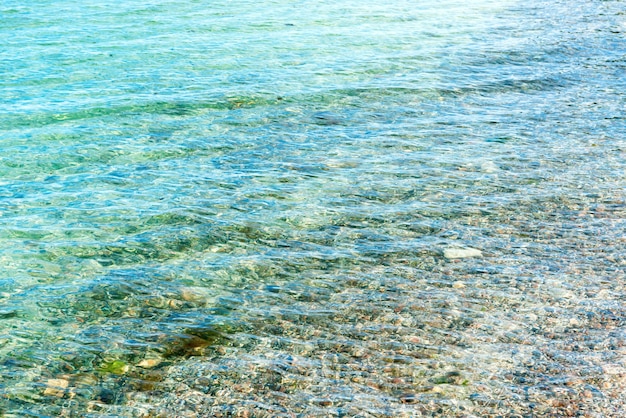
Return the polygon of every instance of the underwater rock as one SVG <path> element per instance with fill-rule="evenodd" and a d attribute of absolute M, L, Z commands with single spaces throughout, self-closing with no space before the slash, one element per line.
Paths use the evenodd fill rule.
<path fill-rule="evenodd" d="M 319 125 L 340 125 L 344 123 L 343 119 L 339 116 L 331 112 L 325 111 L 321 112 L 318 112 L 312 115 L 312 121 Z"/>
<path fill-rule="evenodd" d="M 463 385 L 467 384 L 467 380 L 464 379 L 459 371 L 451 371 L 442 376 L 436 377 L 430 380 L 437 385 L 442 384 Z"/>
<path fill-rule="evenodd" d="M 48 379 L 46 383 L 46 388 L 44 391 L 44 396 L 51 396 L 64 397 L 65 392 L 69 385 L 69 381 L 64 379 Z"/>
<path fill-rule="evenodd" d="M 181 357 L 186 357 L 198 355 L 202 355 L 204 350 L 215 342 L 212 338 L 208 340 L 194 335 L 183 335 L 185 334 L 173 337 L 168 341 L 166 350 L 164 354 L 164 358 Z"/>
<path fill-rule="evenodd" d="M 482 163 L 479 170 L 485 173 L 493 173 L 499 171 L 499 167 L 493 162 L 492 161 L 489 161 Z"/>
<path fill-rule="evenodd" d="M 407 394 L 402 394 L 399 398 L 402 403 L 407 404 L 416 404 L 419 400 L 419 399 L 415 394 L 411 393 L 405 393 Z"/>
<path fill-rule="evenodd" d="M 107 362 L 101 365 L 101 367 L 97 370 L 102 373 L 109 374 L 122 375 L 129 371 L 130 367 L 122 360 L 115 360 L 113 361 Z"/>
<path fill-rule="evenodd" d="M 138 367 L 147 368 L 152 368 L 157 366 L 161 363 L 160 359 L 151 358 L 153 359 L 145 359 L 141 361 L 137 364 Z"/>
<path fill-rule="evenodd" d="M 480 250 L 472 248 L 446 248 L 443 253 L 444 257 L 448 259 L 454 259 L 474 257 L 482 257 L 482 253 Z"/>

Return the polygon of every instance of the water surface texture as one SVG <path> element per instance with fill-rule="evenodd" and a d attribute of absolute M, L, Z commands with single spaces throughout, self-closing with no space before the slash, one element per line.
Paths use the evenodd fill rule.
<path fill-rule="evenodd" d="M 626 210 L 625 205 L 626 3 L 617 0 L 497 1 L 420 0 L 222 1 L 2 0 L 0 11 L 0 412 L 6 417 L 384 417 L 561 416 L 616 417 L 626 416 Z"/>

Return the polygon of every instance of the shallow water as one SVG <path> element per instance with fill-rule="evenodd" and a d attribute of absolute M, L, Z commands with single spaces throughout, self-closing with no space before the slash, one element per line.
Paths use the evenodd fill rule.
<path fill-rule="evenodd" d="M 626 12 L 621 1 L 431 2 L 322 1 L 313 4 L 280 0 L 261 2 L 31 1 L 5 0 L 0 7 L 0 144 L 0 408 L 5 416 L 359 416 L 565 416 L 616 417 L 626 415 L 626 238 L 624 113 L 626 84 Z M 449 248 L 474 248 L 483 256 L 456 259 L 444 256 Z"/>

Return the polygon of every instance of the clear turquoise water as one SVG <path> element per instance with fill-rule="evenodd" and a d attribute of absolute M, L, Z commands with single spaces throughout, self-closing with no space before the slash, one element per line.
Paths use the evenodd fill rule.
<path fill-rule="evenodd" d="M 483 2 L 266 1 L 37 1 L 0 3 L 0 369 L 0 408 L 6 416 L 311 416 L 564 416 L 623 416 L 626 412 L 625 285 L 626 241 L 624 113 L 626 105 L 626 12 L 621 1 Z M 484 257 L 449 259 L 443 255 L 446 248 L 479 248 Z"/>

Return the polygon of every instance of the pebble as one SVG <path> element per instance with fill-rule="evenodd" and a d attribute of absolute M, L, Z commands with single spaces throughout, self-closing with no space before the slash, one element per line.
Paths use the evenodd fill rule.
<path fill-rule="evenodd" d="M 320 125 L 339 125 L 343 123 L 343 121 L 341 117 L 331 112 L 326 111 L 322 112 L 318 112 L 313 115 L 313 122 Z"/>
<path fill-rule="evenodd" d="M 48 379 L 46 383 L 47 387 L 44 391 L 44 396 L 52 396 L 63 397 L 65 393 L 65 389 L 69 386 L 69 381 L 64 379 Z"/>
<path fill-rule="evenodd" d="M 538 320 L 538 316 L 535 314 L 530 313 L 524 316 L 524 317 L 528 322 L 532 322 L 533 323 L 537 321 Z"/>
<path fill-rule="evenodd" d="M 602 370 L 605 375 L 622 375 L 626 374 L 626 368 L 619 364 L 604 364 L 606 365 L 602 365 Z"/>
<path fill-rule="evenodd" d="M 491 161 L 488 161 L 481 164 L 480 169 L 483 172 L 487 173 L 491 173 L 495 172 L 499 170 L 499 168 L 495 163 Z"/>
<path fill-rule="evenodd" d="M 482 257 L 482 253 L 480 250 L 472 248 L 445 248 L 443 254 L 445 258 L 450 259 L 466 258 L 473 257 Z"/>
<path fill-rule="evenodd" d="M 82 267 L 88 269 L 96 270 L 101 269 L 103 268 L 102 264 L 96 260 L 92 259 L 88 259 L 83 262 Z"/>
<path fill-rule="evenodd" d="M 409 404 L 414 404 L 418 402 L 419 400 L 419 398 L 414 394 L 409 393 L 405 394 L 402 394 L 399 398 L 402 403 Z"/>
<path fill-rule="evenodd" d="M 157 366 L 161 363 L 161 359 L 144 359 L 137 364 L 137 366 L 144 368 L 152 368 Z"/>
<path fill-rule="evenodd" d="M 181 295 L 182 300 L 189 302 L 203 302 L 207 300 L 206 296 L 201 289 L 197 289 L 192 287 L 185 287 L 181 289 Z"/>

